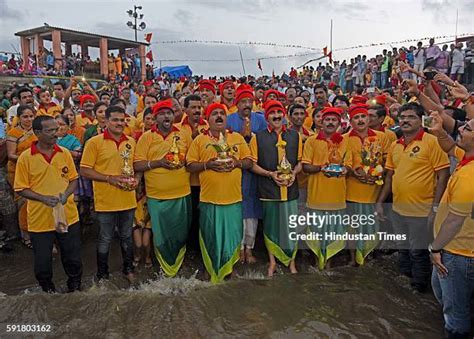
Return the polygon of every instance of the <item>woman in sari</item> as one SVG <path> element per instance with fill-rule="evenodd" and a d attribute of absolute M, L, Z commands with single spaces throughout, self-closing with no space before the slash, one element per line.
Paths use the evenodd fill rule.
<path fill-rule="evenodd" d="M 82 146 L 78 138 L 72 134 L 70 134 L 70 121 L 67 116 L 63 115 L 59 115 L 55 118 L 59 125 L 57 144 L 69 150 L 75 162 L 80 160 Z"/>
<path fill-rule="evenodd" d="M 61 111 L 61 115 L 65 116 L 68 120 L 69 121 L 69 125 L 68 134 L 70 134 L 74 136 L 80 141 L 81 145 L 83 145 L 84 141 L 85 128 L 77 124 L 73 110 L 69 107 L 68 107 L 66 108 L 65 108 Z"/>
<path fill-rule="evenodd" d="M 84 134 L 84 138 L 83 147 L 87 141 L 88 140 L 93 137 L 99 134 L 102 134 L 106 127 L 105 116 L 105 111 L 107 108 L 107 104 L 104 102 L 100 101 L 95 104 L 95 105 L 93 110 L 98 123 L 90 126 L 91 127 L 87 128 Z"/>
<path fill-rule="evenodd" d="M 146 199 L 145 183 L 143 179 L 143 171 L 141 174 L 140 183 L 136 190 L 137 207 L 135 211 L 134 221 L 133 236 L 135 247 L 135 252 L 133 264 L 135 267 L 139 265 L 143 255 L 145 263 L 145 268 L 152 268 L 152 260 L 150 255 L 151 229 L 151 221 L 146 202 L 147 198 Z M 144 126 L 142 131 L 135 132 L 133 136 L 137 142 L 144 133 L 152 128 L 155 123 L 155 118 L 150 107 L 143 112 L 143 120 Z"/>
<path fill-rule="evenodd" d="M 17 115 L 19 122 L 17 126 L 10 129 L 7 135 L 8 173 L 8 182 L 13 187 L 15 175 L 16 163 L 18 158 L 24 151 L 28 150 L 37 139 L 33 132 L 32 123 L 35 117 L 35 111 L 33 107 L 28 105 L 20 105 L 17 110 Z M 18 210 L 18 217 L 21 233 L 22 243 L 29 248 L 32 248 L 27 222 L 27 200 L 15 194 L 15 200 Z"/>

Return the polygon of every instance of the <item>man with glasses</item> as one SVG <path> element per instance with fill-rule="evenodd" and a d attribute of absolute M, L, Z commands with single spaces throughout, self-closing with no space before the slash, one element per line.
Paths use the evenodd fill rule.
<path fill-rule="evenodd" d="M 438 209 L 438 205 L 446 186 L 449 175 L 449 160 L 447 154 L 442 150 L 434 136 L 425 132 L 422 127 L 423 107 L 416 103 L 409 103 L 400 107 L 399 114 L 399 123 L 403 136 L 390 146 L 385 167 L 387 171 L 384 185 L 377 199 L 377 210 L 378 216 L 381 221 L 385 220 L 382 204 L 391 192 L 393 192 L 393 226 L 396 233 L 406 237 L 406 241 L 398 243 L 399 255 L 399 268 L 401 273 L 411 278 L 411 286 L 419 292 L 425 292 L 429 286 L 430 268 L 429 254 L 427 249 L 431 234 L 434 218 Z"/>
<path fill-rule="evenodd" d="M 69 293 L 81 289 L 82 264 L 81 259 L 81 236 L 78 211 L 74 201 L 73 193 L 77 186 L 78 175 L 71 154 L 65 149 L 57 145 L 57 134 L 59 127 L 57 121 L 49 116 L 39 116 L 33 122 L 33 130 L 39 141 L 33 143 L 30 149 L 22 153 L 17 161 L 14 188 L 17 193 L 28 200 L 28 226 L 34 250 L 34 269 L 36 278 L 43 291 L 50 293 L 55 293 L 55 286 L 52 280 L 52 256 L 53 244 L 56 239 L 59 244 L 62 264 L 68 278 L 67 283 Z M 53 215 L 53 208 L 57 208 L 59 204 L 64 206 L 65 219 L 67 230 L 58 230 L 58 221 Z"/>
<path fill-rule="evenodd" d="M 116 228 L 120 241 L 123 262 L 122 271 L 131 284 L 134 280 L 133 265 L 133 251 L 132 232 L 134 212 L 137 205 L 136 201 L 135 190 L 138 181 L 134 181 L 129 177 L 124 175 L 124 170 L 127 166 L 127 158 L 130 166 L 134 157 L 135 141 L 124 134 L 126 114 L 124 108 L 117 106 L 111 106 L 106 109 L 105 114 L 107 129 L 102 133 L 88 140 L 84 150 L 80 166 L 81 175 L 93 181 L 94 201 L 99 229 L 97 252 L 98 280 L 109 279 L 109 267 L 108 262 L 110 247 Z"/>

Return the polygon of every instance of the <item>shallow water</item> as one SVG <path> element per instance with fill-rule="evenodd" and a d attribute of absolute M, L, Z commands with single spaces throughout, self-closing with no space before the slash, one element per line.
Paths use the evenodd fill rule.
<path fill-rule="evenodd" d="M 279 268 L 278 273 L 273 279 L 265 278 L 266 258 L 262 249 L 256 254 L 260 262 L 255 265 L 237 267 L 238 277 L 216 286 L 202 280 L 202 265 L 198 253 L 189 253 L 179 277 L 171 279 L 140 267 L 138 271 L 139 282 L 131 288 L 120 273 L 120 253 L 117 245 L 112 246 L 111 259 L 112 278 L 107 282 L 96 286 L 92 278 L 95 271 L 95 242 L 89 239 L 84 246 L 84 292 L 49 295 L 39 292 L 34 279 L 32 265 L 32 252 L 16 244 L 14 254 L 0 254 L 0 337 L 5 337 L 5 324 L 47 324 L 52 325 L 50 337 L 124 338 L 133 337 L 179 337 L 183 338 L 226 337 L 305 338 L 309 337 L 368 338 L 438 338 L 442 336 L 442 324 L 441 311 L 432 294 L 421 295 L 410 291 L 408 280 L 396 274 L 396 255 L 378 258 L 359 268 L 340 266 L 328 271 L 319 272 L 310 265 L 311 256 L 306 254 L 298 257 L 300 274 L 291 275 L 286 268 Z M 65 276 L 61 268 L 59 256 L 55 256 L 55 282 L 58 289 L 65 288 Z M 344 262 L 344 256 L 339 261 Z"/>

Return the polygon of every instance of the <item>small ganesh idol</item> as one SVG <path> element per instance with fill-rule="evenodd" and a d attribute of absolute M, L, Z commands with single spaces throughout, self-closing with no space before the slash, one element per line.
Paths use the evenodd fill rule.
<path fill-rule="evenodd" d="M 341 158 L 338 148 L 338 144 L 329 141 L 329 149 L 328 162 L 322 169 L 325 175 L 329 177 L 338 177 L 343 175 L 345 167 L 344 166 L 344 162 L 345 154 Z"/>
<path fill-rule="evenodd" d="M 282 158 L 280 162 L 277 167 L 278 177 L 284 181 L 287 186 L 291 180 L 293 176 L 292 167 L 286 156 L 286 143 L 284 140 L 280 139 L 279 140 L 275 146 L 281 150 L 283 154 Z"/>
<path fill-rule="evenodd" d="M 233 163 L 232 155 L 233 153 L 233 149 L 228 145 L 223 133 L 221 131 L 218 141 L 215 143 L 208 144 L 206 147 L 212 146 L 215 150 L 217 153 L 217 157 L 216 161 L 221 163 L 225 166 L 229 165 Z"/>
<path fill-rule="evenodd" d="M 134 176 L 134 172 L 133 168 L 130 163 L 131 161 L 131 148 L 127 148 L 121 152 L 120 155 L 122 159 L 123 163 L 122 170 L 121 168 L 122 174 L 122 175 L 126 177 L 126 179 L 122 184 L 121 186 L 123 190 L 130 191 L 134 190 L 136 186 L 136 180 Z"/>
<path fill-rule="evenodd" d="M 182 152 L 181 154 L 178 144 L 178 142 L 180 138 L 178 135 L 174 135 L 172 140 L 172 144 L 167 155 L 166 156 L 166 160 L 177 167 L 184 163 L 185 156 Z"/>

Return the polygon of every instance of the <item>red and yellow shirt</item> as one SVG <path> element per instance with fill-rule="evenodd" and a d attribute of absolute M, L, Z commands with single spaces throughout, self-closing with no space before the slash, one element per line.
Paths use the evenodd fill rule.
<path fill-rule="evenodd" d="M 241 183 L 242 179 L 242 169 L 235 168 L 230 172 L 218 172 L 210 170 L 203 171 L 199 173 L 199 179 L 201 188 L 200 199 L 201 202 L 210 203 L 220 205 L 228 205 L 242 201 Z M 198 136 L 192 142 L 186 158 L 188 164 L 195 162 L 206 162 L 217 157 L 217 153 L 213 147 L 207 147 L 211 144 L 216 143 L 217 139 L 213 137 L 209 132 Z M 250 151 L 245 140 L 240 134 L 227 131 L 226 136 L 228 145 L 234 149 L 233 155 L 238 159 L 242 160 L 246 158 L 250 158 Z"/>
<path fill-rule="evenodd" d="M 123 134 L 118 142 L 113 138 L 106 129 L 104 133 L 93 137 L 86 142 L 80 166 L 82 167 L 91 168 L 104 175 L 115 176 L 122 175 L 122 168 L 125 164 L 121 153 L 125 152 L 130 153 L 129 165 L 132 166 L 136 144 L 134 139 Z M 108 212 L 128 210 L 136 207 L 136 199 L 134 191 L 125 191 L 106 182 L 93 181 L 93 185 L 95 210 L 101 212 Z"/>
<path fill-rule="evenodd" d="M 35 142 L 30 149 L 22 153 L 18 159 L 16 169 L 14 185 L 14 190 L 17 192 L 27 189 L 42 195 L 54 196 L 58 196 L 66 190 L 70 182 L 77 179 L 78 175 L 71 155 L 68 150 L 59 146 L 55 145 L 53 153 L 50 157 L 40 152 Z M 29 200 L 27 206 L 28 232 L 45 232 L 54 231 L 56 226 L 53 215 L 53 209 L 39 201 Z M 76 224 L 79 220 L 77 208 L 75 204 L 73 195 L 70 195 L 64 207 L 68 225 Z"/>
<path fill-rule="evenodd" d="M 98 123 L 97 119 L 94 116 L 93 118 L 89 117 L 83 112 L 80 112 L 82 113 L 76 115 L 76 126 L 82 127 L 86 129 L 89 127 L 93 125 L 97 125 Z"/>
<path fill-rule="evenodd" d="M 42 104 L 40 104 L 36 113 L 36 116 L 41 116 L 45 115 L 55 117 L 60 114 L 62 109 L 61 106 L 60 106 L 53 102 L 50 103 L 46 105 Z"/>
<path fill-rule="evenodd" d="M 346 177 L 326 177 L 322 171 L 314 174 L 309 174 L 308 184 L 307 205 L 308 208 L 320 210 L 338 210 L 346 208 Z M 343 166 L 352 167 L 352 155 L 348 146 L 348 139 L 337 133 L 333 134 L 331 138 L 327 138 L 322 131 L 319 134 L 309 137 L 304 145 L 302 163 L 317 166 L 326 166 L 329 162 L 330 154 L 332 147 L 337 154 Z"/>
<path fill-rule="evenodd" d="M 434 233 L 435 237 L 439 233 L 441 226 L 448 215 L 450 213 L 463 217 L 466 217 L 460 231 L 444 248 L 447 251 L 459 255 L 470 257 L 474 257 L 474 187 L 471 182 L 474 176 L 474 158 L 466 158 L 462 149 L 456 147 L 455 152 L 456 158 L 460 161 L 456 169 L 448 181 L 447 187 L 440 202 L 439 208 L 434 225 Z"/>
<path fill-rule="evenodd" d="M 352 152 L 353 170 L 364 166 L 362 155 L 362 150 L 366 151 L 368 158 L 370 151 L 375 158 L 378 159 L 377 163 L 382 166 L 384 165 L 384 160 L 387 154 L 390 145 L 384 133 L 382 132 L 369 129 L 367 138 L 362 139 L 355 130 L 353 130 L 345 135 L 348 139 L 348 143 L 351 154 Z M 364 203 L 375 203 L 382 186 L 373 184 L 373 185 L 363 183 L 353 176 L 349 176 L 347 179 L 347 183 L 346 200 L 351 202 Z"/>
<path fill-rule="evenodd" d="M 406 145 L 403 137 L 392 144 L 388 153 L 386 165 L 386 169 L 395 171 L 392 178 L 393 206 L 393 210 L 403 216 L 423 217 L 427 217 L 430 212 L 434 197 L 436 185 L 436 172 L 442 169 L 449 168 L 449 160 L 447 154 L 443 151 L 439 145 L 436 137 L 421 130 L 410 143 Z"/>
<path fill-rule="evenodd" d="M 190 175 L 184 167 L 174 170 L 170 170 L 163 168 L 155 168 L 144 172 L 147 197 L 164 200 L 181 198 L 190 194 Z M 167 136 L 163 136 L 156 127 L 149 131 L 144 133 L 139 140 L 136 147 L 134 161 L 145 161 L 160 160 L 168 154 L 173 144 L 173 139 L 175 139 L 181 156 L 184 160 L 192 140 L 187 134 L 175 127 L 172 130 Z"/>
<path fill-rule="evenodd" d="M 184 115 L 184 117 L 181 123 L 175 124 L 177 128 L 178 128 L 188 135 L 188 137 L 192 139 L 192 129 L 188 119 L 187 115 Z M 209 128 L 208 123 L 204 119 L 200 118 L 197 129 L 198 129 L 199 133 L 200 134 L 207 133 L 207 132 Z M 190 178 L 190 182 L 191 186 L 199 186 L 199 174 L 197 173 L 191 173 Z"/>

